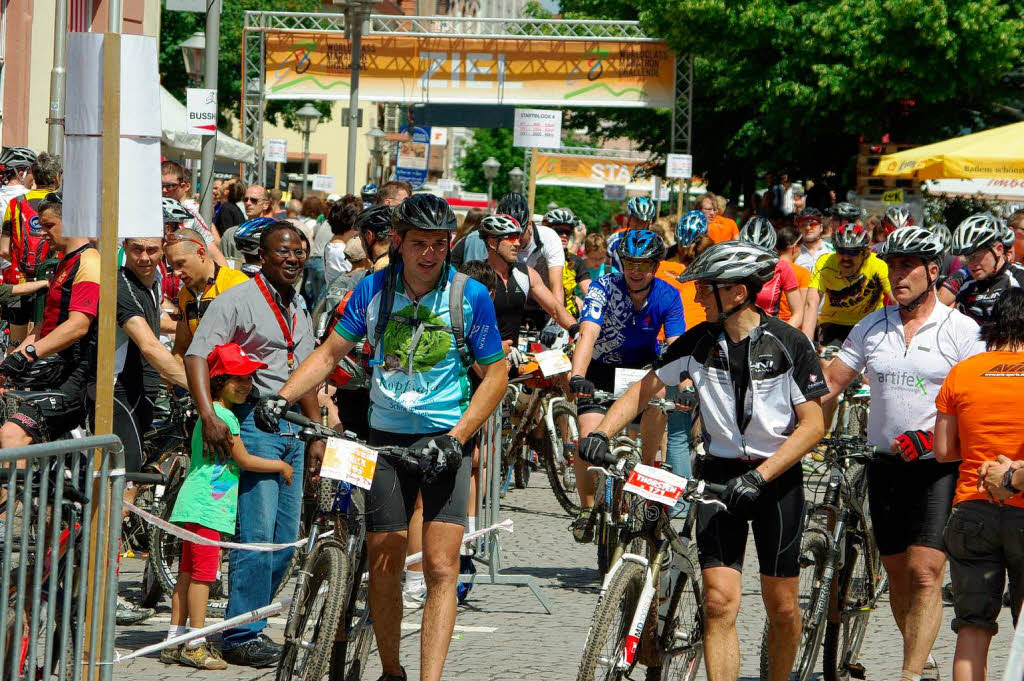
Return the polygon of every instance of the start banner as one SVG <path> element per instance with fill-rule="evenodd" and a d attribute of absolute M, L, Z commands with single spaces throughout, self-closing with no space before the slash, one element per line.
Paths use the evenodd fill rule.
<path fill-rule="evenodd" d="M 361 48 L 359 93 L 361 100 L 381 102 L 534 105 L 594 107 L 672 107 L 674 98 L 675 56 L 662 41 L 629 42 L 610 39 L 583 40 L 438 37 L 370 34 L 362 37 Z M 310 32 L 268 32 L 266 40 L 266 98 L 340 100 L 348 98 L 352 55 L 350 42 L 340 35 Z"/>
<path fill-rule="evenodd" d="M 607 185 L 624 185 L 628 191 L 638 191 L 649 192 L 653 191 L 653 180 L 643 169 L 651 162 L 643 158 L 628 159 L 594 156 L 566 155 L 544 152 L 537 152 L 537 186 L 565 186 L 595 188 L 602 188 Z"/>

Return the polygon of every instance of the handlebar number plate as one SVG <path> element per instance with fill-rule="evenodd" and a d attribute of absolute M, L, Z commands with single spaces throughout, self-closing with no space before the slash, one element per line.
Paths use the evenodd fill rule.
<path fill-rule="evenodd" d="M 544 378 L 548 378 L 557 375 L 569 372 L 572 368 L 571 362 L 566 354 L 560 350 L 549 350 L 543 352 L 535 353 L 534 357 L 540 368 L 542 374 Z"/>
<path fill-rule="evenodd" d="M 377 464 L 378 452 L 356 442 L 339 438 L 328 438 L 321 468 L 320 475 L 332 479 L 343 481 L 367 490 L 371 487 Z"/>
<path fill-rule="evenodd" d="M 649 500 L 668 506 L 674 506 L 684 491 L 687 483 L 686 479 L 662 469 L 638 463 L 630 474 L 624 485 L 624 490 L 635 494 Z"/>

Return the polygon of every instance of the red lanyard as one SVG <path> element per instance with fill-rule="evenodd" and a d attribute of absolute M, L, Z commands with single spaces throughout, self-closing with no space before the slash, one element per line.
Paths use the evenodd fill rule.
<path fill-rule="evenodd" d="M 279 325 L 287 346 L 287 359 L 289 370 L 294 366 L 294 343 L 291 329 L 288 326 L 280 309 L 263 280 L 262 276 L 258 274 L 253 278 L 274 314 Z M 293 314 L 292 327 L 296 324 L 297 316 Z"/>

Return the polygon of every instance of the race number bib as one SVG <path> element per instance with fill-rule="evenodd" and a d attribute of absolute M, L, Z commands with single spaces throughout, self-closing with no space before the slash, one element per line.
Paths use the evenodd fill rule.
<path fill-rule="evenodd" d="M 320 473 L 321 476 L 349 483 L 367 490 L 371 487 L 377 464 L 377 452 L 359 443 L 339 438 L 328 438 Z"/>

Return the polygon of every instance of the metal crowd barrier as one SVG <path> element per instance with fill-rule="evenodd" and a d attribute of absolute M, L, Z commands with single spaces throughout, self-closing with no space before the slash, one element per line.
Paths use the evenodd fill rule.
<path fill-rule="evenodd" d="M 0 605 L 0 679 L 110 680 L 114 647 L 115 611 L 118 582 L 116 574 L 124 484 L 124 460 L 122 444 L 116 436 L 106 435 L 60 441 L 0 451 L 0 590 L 5 600 Z"/>

